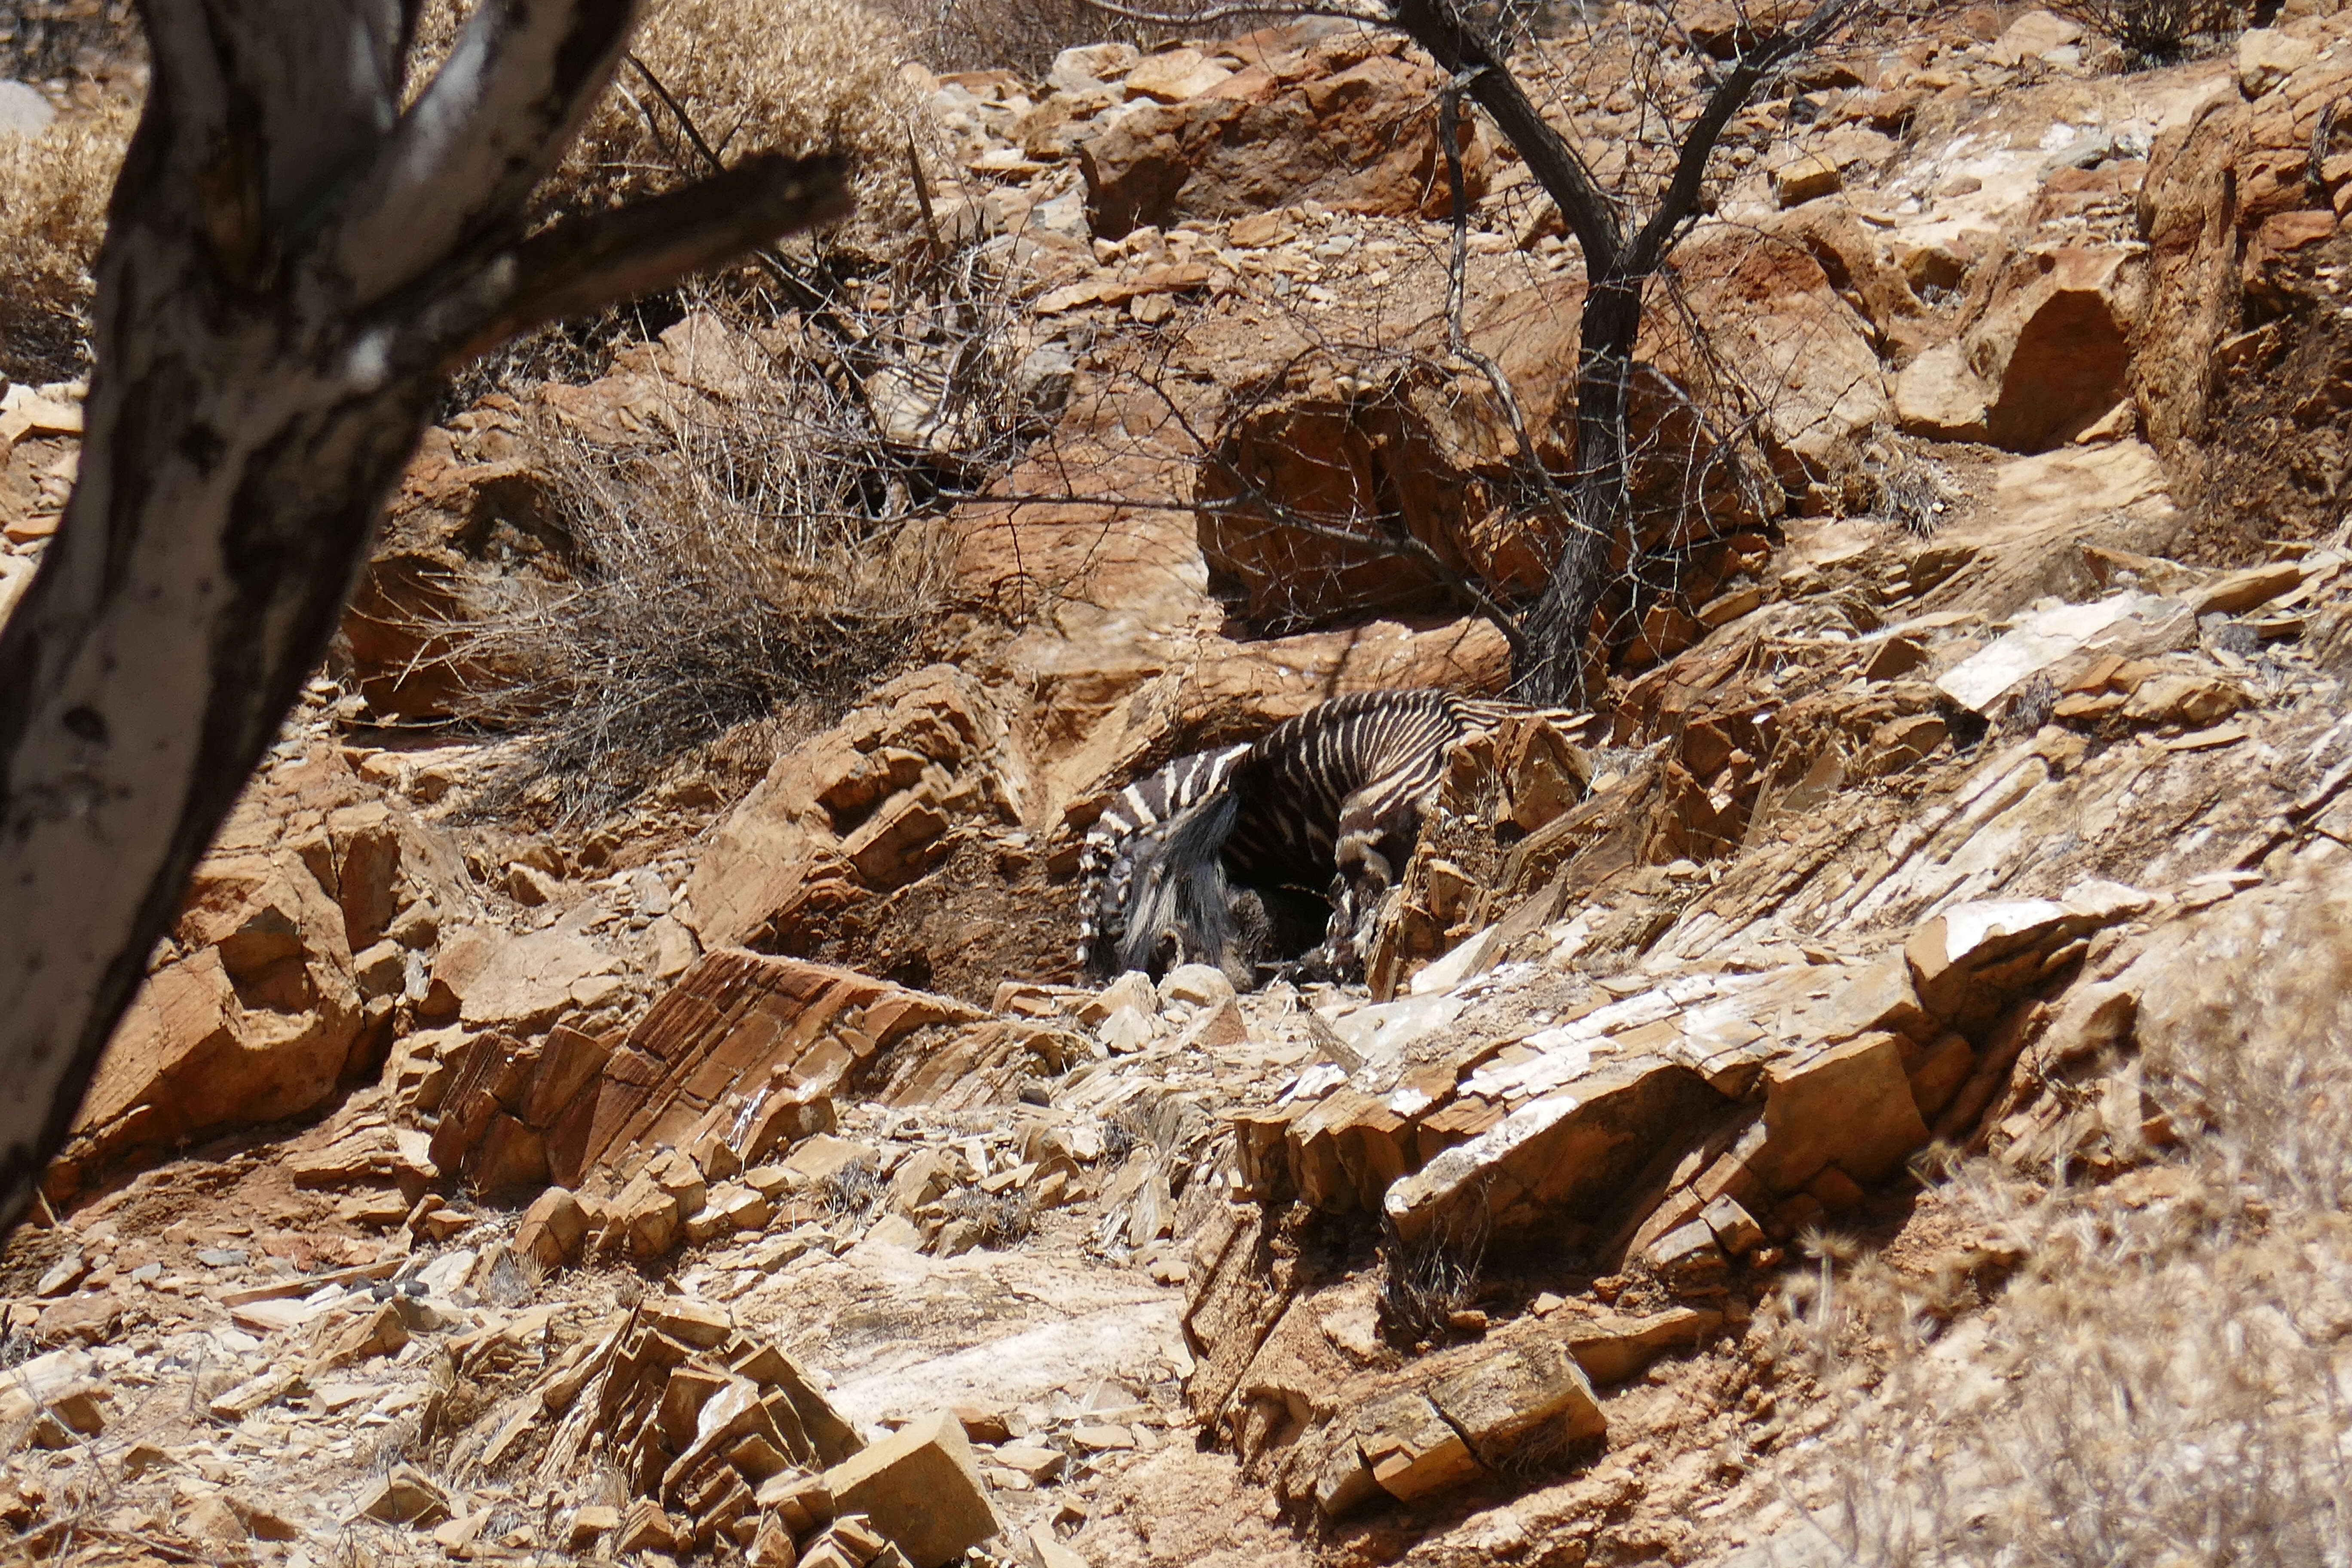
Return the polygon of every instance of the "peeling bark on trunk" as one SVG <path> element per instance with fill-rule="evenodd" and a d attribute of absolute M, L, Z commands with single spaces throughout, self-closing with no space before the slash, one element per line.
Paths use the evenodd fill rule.
<path fill-rule="evenodd" d="M 65 1137 L 98 1058 L 176 912 L 187 879 L 324 648 L 442 375 L 468 354 L 549 320 L 641 293 L 847 208 L 841 170 L 831 161 L 759 158 L 655 202 L 523 237 L 524 205 L 608 79 L 635 21 L 630 0 L 485 0 L 434 81 L 404 115 L 398 91 L 414 18 L 400 0 L 150 0 L 143 12 L 155 65 L 148 105 L 116 187 L 99 275 L 96 355 L 79 481 L 38 575 L 0 637 L 0 1224 L 19 1215 Z"/>

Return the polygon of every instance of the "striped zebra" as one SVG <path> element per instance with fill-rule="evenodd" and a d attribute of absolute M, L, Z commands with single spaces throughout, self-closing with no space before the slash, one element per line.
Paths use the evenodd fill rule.
<path fill-rule="evenodd" d="M 1255 742 L 1183 757 L 1119 792 L 1089 833 L 1082 854 L 1081 970 L 1099 980 L 1126 968 L 1157 974 L 1180 963 L 1210 962 L 1248 986 L 1261 959 L 1305 950 L 1307 973 L 1358 973 L 1380 900 L 1400 873 L 1456 742 L 1529 709 L 1510 703 L 1474 700 L 1434 690 L 1384 690 L 1337 697 L 1282 723 Z"/>

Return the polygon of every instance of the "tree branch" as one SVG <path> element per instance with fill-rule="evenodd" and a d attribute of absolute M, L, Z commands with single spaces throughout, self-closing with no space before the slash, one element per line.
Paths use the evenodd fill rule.
<path fill-rule="evenodd" d="M 1696 211 L 1707 163 L 1729 121 L 1745 107 L 1756 88 L 1789 59 L 1819 45 L 1851 16 L 1857 0 L 1823 0 L 1796 26 L 1762 41 L 1716 82 L 1698 117 L 1680 142 L 1674 176 L 1657 208 L 1626 250 L 1622 264 L 1627 276 L 1640 276 L 1654 269 L 1672 245 L 1677 229 Z"/>
<path fill-rule="evenodd" d="M 1624 241 L 1617 203 L 1601 187 L 1575 149 L 1545 119 L 1484 36 L 1464 21 L 1449 0 L 1397 0 L 1389 21 L 1412 37 L 1449 74 L 1466 82 L 1465 89 L 1486 111 L 1554 203 L 1583 247 L 1589 275 L 1598 277 L 1615 270 Z"/>
<path fill-rule="evenodd" d="M 446 327 L 442 352 L 453 363 L 559 318 L 587 314 L 726 262 L 787 233 L 829 222 L 848 213 L 851 203 L 845 160 L 828 155 L 799 160 L 766 153 L 745 159 L 732 169 L 679 190 L 614 211 L 561 222 L 517 247 L 501 279 L 500 297 L 487 314 Z"/>
<path fill-rule="evenodd" d="M 637 0 L 483 0 L 434 79 L 405 115 L 343 210 L 354 215 L 339 240 L 336 258 L 362 302 L 373 302 L 404 285 L 489 228 L 511 220 L 530 191 L 555 165 L 581 121 L 611 78 L 634 25 Z"/>

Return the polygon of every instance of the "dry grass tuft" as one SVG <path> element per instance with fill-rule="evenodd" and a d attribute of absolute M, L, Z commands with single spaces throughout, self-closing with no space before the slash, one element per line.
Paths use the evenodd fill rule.
<path fill-rule="evenodd" d="M 37 383 L 69 378 L 86 365 L 95 265 L 114 180 L 139 114 L 136 103 L 109 95 L 93 109 L 62 117 L 47 130 L 32 137 L 0 134 L 0 370 L 12 378 Z"/>
<path fill-rule="evenodd" d="M 653 0 L 637 29 L 630 60 L 624 60 L 610 89 L 590 113 L 571 153 L 539 195 L 546 216 L 600 210 L 681 184 L 709 169 L 696 139 L 726 163 L 755 152 L 842 153 L 854 158 L 858 210 L 851 233 L 870 237 L 902 236 L 914 215 L 908 159 L 916 101 L 898 71 L 909 48 L 900 29 L 878 12 L 854 0 Z M 436 62 L 446 55 L 471 0 L 428 0 L 419 25 L 420 61 Z M 415 91 L 430 73 L 420 68 L 411 86 Z"/>
<path fill-rule="evenodd" d="M 2025 1252 L 2025 1268 L 1988 1310 L 1947 1322 L 1950 1303 L 1874 1264 L 1822 1273 L 1784 1295 L 1784 1354 L 1813 1375 L 1842 1413 L 1797 1498 L 1806 1527 L 1775 1543 L 1777 1561 L 1882 1565 L 2307 1565 L 2352 1563 L 2352 1474 L 2346 1392 L 2352 1383 L 2352 877 L 2339 875 L 2213 920 L 2186 959 L 2206 987 L 2195 1004 L 2142 1018 L 2143 1070 L 2150 1097 L 2185 1137 L 2180 1156 L 2129 1185 L 2033 1187 L 1980 1163 L 1959 1170 L 1944 1194 Z"/>
<path fill-rule="evenodd" d="M 948 588 L 950 540 L 936 517 L 942 500 L 1005 463 L 1022 427 L 1013 318 L 1000 279 L 972 253 L 936 271 L 929 292 L 895 296 L 870 310 L 777 315 L 716 290 L 699 294 L 684 348 L 667 361 L 707 390 L 662 379 L 659 408 L 632 440 L 588 439 L 542 412 L 535 439 L 564 541 L 563 583 L 505 576 L 481 584 L 493 605 L 483 617 L 427 628 L 457 668 L 495 672 L 465 704 L 464 718 L 530 737 L 478 810 L 507 810 L 520 798 L 575 820 L 602 815 L 659 779 L 679 756 L 740 724 L 787 711 L 821 720 L 912 658 L 939 619 Z"/>
<path fill-rule="evenodd" d="M 2121 49 L 2126 69 L 2170 65 L 2208 51 L 2244 25 L 2252 8 L 2235 0 L 2055 0 L 2051 8 L 2115 43 Z"/>

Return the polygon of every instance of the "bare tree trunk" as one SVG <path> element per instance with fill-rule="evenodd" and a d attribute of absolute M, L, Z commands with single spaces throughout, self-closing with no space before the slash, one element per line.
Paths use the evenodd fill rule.
<path fill-rule="evenodd" d="M 1515 647 L 1513 695 L 1544 706 L 1586 703 L 1585 658 L 1592 614 L 1607 590 L 1611 545 L 1630 519 L 1628 402 L 1644 290 L 1699 209 L 1706 165 L 1724 131 L 1760 85 L 1787 61 L 1822 43 L 1856 10 L 1862 0 L 1822 0 L 1798 24 L 1759 43 L 1710 82 L 1700 111 L 1680 139 L 1673 175 L 1648 218 L 1629 234 L 1627 216 L 1617 199 L 1602 188 L 1570 142 L 1545 119 L 1511 73 L 1493 38 L 1457 0 L 1391 0 L 1391 19 L 1455 78 L 1454 87 L 1477 101 L 1520 154 L 1580 243 L 1589 289 L 1581 314 L 1576 387 L 1577 462 L 1568 539 Z"/>
<path fill-rule="evenodd" d="M 1567 539 L 1552 565 L 1544 592 L 1526 615 L 1524 647 L 1514 673 L 1514 694 L 1542 706 L 1581 705 L 1586 700 L 1586 664 L 1591 618 L 1609 585 L 1609 559 L 1617 532 L 1630 514 L 1629 403 L 1644 277 L 1591 286 L 1581 311 L 1576 390 L 1577 447 Z"/>
<path fill-rule="evenodd" d="M 560 315 L 599 308 L 847 208 L 840 170 L 832 162 L 761 158 L 653 202 L 523 237 L 525 204 L 607 81 L 635 19 L 632 0 L 484 0 L 438 76 L 404 115 L 399 99 L 415 0 L 147 0 L 153 85 L 115 192 L 100 268 L 93 379 L 79 481 L 39 575 L 0 636 L 0 1222 L 18 1215 L 65 1137 L 100 1055 L 175 913 L 187 879 L 322 651 L 443 374 L 474 352 Z"/>

